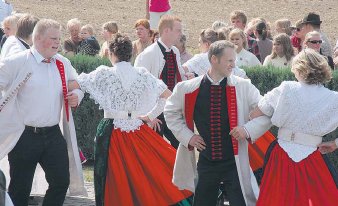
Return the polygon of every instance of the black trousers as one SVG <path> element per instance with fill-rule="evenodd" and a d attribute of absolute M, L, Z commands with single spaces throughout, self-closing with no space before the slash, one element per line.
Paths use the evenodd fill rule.
<path fill-rule="evenodd" d="M 11 152 L 8 155 L 10 170 L 10 176 L 11 178 L 8 192 L 15 206 L 27 206 L 35 170 L 38 163 L 40 164 L 45 173 L 45 177 L 49 185 L 48 189 L 46 192 L 43 204 L 45 206 L 62 206 L 64 201 L 69 184 L 69 162 L 67 148 L 67 144 L 61 133 L 59 126 L 54 126 L 44 130 L 35 131 L 31 128 L 26 127 L 18 142 Z"/>
<path fill-rule="evenodd" d="M 246 206 L 245 202 L 240 185 L 236 166 L 234 161 L 221 161 L 217 162 L 209 161 L 206 157 L 200 156 L 197 166 L 198 176 L 198 180 L 195 192 L 193 206 L 212 206 L 216 205 L 220 183 L 223 182 L 225 190 L 228 196 L 229 202 L 231 206 Z"/>
<path fill-rule="evenodd" d="M 179 144 L 179 142 L 171 131 L 167 126 L 163 113 L 159 116 L 158 115 L 158 119 L 162 121 L 161 128 L 161 130 L 157 132 L 159 135 L 163 136 L 163 135 L 169 140 L 171 145 L 176 149 L 178 148 Z"/>

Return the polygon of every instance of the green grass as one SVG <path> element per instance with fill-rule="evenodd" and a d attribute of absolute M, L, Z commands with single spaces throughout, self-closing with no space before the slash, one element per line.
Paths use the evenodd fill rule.
<path fill-rule="evenodd" d="M 84 181 L 87 182 L 92 182 L 94 181 L 93 172 L 93 164 L 91 164 L 85 163 L 83 166 L 83 171 Z"/>

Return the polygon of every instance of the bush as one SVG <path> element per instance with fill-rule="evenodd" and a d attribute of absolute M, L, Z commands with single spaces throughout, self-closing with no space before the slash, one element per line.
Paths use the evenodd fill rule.
<path fill-rule="evenodd" d="M 95 104 L 93 100 L 89 99 L 89 95 L 86 94 L 79 107 L 74 112 L 74 118 L 76 129 L 79 146 L 85 154 L 88 159 L 93 159 L 93 147 L 97 124 L 103 116 L 103 111 L 98 109 L 98 105 Z M 294 76 L 290 69 L 277 68 L 270 66 L 265 67 L 259 67 L 243 68 L 252 82 L 260 91 L 262 95 L 269 91 L 273 88 L 278 86 L 282 81 L 289 80 L 295 80 Z M 106 65 L 111 66 L 110 62 L 106 59 L 101 59 L 88 56 L 77 56 L 69 58 L 73 66 L 79 74 L 83 72 L 88 73 L 101 65 Z M 329 88 L 336 91 L 338 90 L 338 72 L 334 72 L 332 81 L 326 85 Z M 338 136 L 338 129 L 324 137 L 324 141 L 332 140 Z M 338 152 L 329 155 L 336 168 L 338 168 Z M 272 128 L 272 131 L 276 136 L 277 128 Z"/>

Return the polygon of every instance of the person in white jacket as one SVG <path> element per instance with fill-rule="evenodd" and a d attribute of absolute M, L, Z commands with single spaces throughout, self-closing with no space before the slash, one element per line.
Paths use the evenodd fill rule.
<path fill-rule="evenodd" d="M 169 127 L 180 142 L 176 157 L 173 178 L 173 183 L 181 189 L 187 189 L 195 192 L 194 201 L 194 206 L 216 205 L 220 181 L 223 182 L 231 205 L 242 206 L 255 206 L 258 194 L 258 187 L 249 164 L 248 149 L 248 141 L 235 139 L 228 133 L 236 126 L 240 126 L 246 129 L 246 137 L 260 137 L 270 126 L 270 120 L 266 117 L 259 118 L 255 121 L 247 123 L 249 116 L 249 111 L 255 107 L 261 97 L 257 88 L 248 80 L 232 75 L 236 57 L 235 45 L 228 41 L 218 41 L 211 44 L 208 54 L 211 67 L 205 75 L 179 83 L 175 88 L 172 95 L 167 100 L 164 111 L 165 118 Z M 196 169 L 195 148 L 200 152 Z M 195 124 L 198 134 L 194 132 L 194 124 Z M 256 129 L 258 125 L 263 127 Z M 197 183 L 195 188 L 196 179 Z"/>
<path fill-rule="evenodd" d="M 67 80 L 74 80 L 77 76 L 75 69 L 71 66 L 70 61 L 57 53 L 60 44 L 61 26 L 58 22 L 50 19 L 43 19 L 35 27 L 33 33 L 33 47 L 29 49 L 4 59 L 0 64 L 0 91 L 5 91 L 4 96 L 0 101 L 0 159 L 8 154 L 11 178 L 8 191 L 14 205 L 27 205 L 36 166 L 39 162 L 45 173 L 49 186 L 44 199 L 43 205 L 62 205 L 68 188 L 71 195 L 87 195 L 84 186 L 81 164 L 78 151 L 71 108 L 77 106 L 84 93 L 78 90 L 67 93 Z"/>
<path fill-rule="evenodd" d="M 172 91 L 176 84 L 181 81 L 186 79 L 184 74 L 185 73 L 181 65 L 180 58 L 180 54 L 178 49 L 174 46 L 177 41 L 181 38 L 182 32 L 182 26 L 181 21 L 178 17 L 172 16 L 167 15 L 162 17 L 159 23 L 159 29 L 160 37 L 158 41 L 149 46 L 142 52 L 136 58 L 134 66 L 137 67 L 145 67 L 151 74 L 160 79 L 167 85 L 168 89 Z M 163 115 L 160 115 L 158 118 L 161 123 L 161 129 L 158 133 L 165 136 L 170 142 L 173 147 L 178 148 L 178 141 L 166 125 Z"/>

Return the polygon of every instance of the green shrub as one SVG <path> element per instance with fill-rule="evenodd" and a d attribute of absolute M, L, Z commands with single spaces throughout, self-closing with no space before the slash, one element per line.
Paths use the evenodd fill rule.
<path fill-rule="evenodd" d="M 88 159 L 93 159 L 93 147 L 97 124 L 103 116 L 103 111 L 98 109 L 98 105 L 95 104 L 93 100 L 89 99 L 89 95 L 87 93 L 79 106 L 74 113 L 74 117 L 78 141 L 80 147 Z M 290 69 L 277 68 L 270 66 L 265 67 L 258 67 L 244 68 L 244 69 L 254 85 L 259 89 L 262 95 L 269 91 L 273 88 L 278 86 L 282 81 L 289 80 L 295 80 L 294 76 Z M 69 58 L 73 66 L 79 74 L 83 72 L 88 73 L 101 65 L 111 65 L 109 60 L 86 56 L 77 56 Z M 326 85 L 329 88 L 338 91 L 338 72 L 334 72 L 332 81 Z M 338 168 L 338 152 L 329 155 L 336 168 Z M 336 130 L 324 138 L 325 141 L 331 140 L 338 137 L 338 131 Z M 278 128 L 272 128 L 272 132 L 276 134 Z"/>

